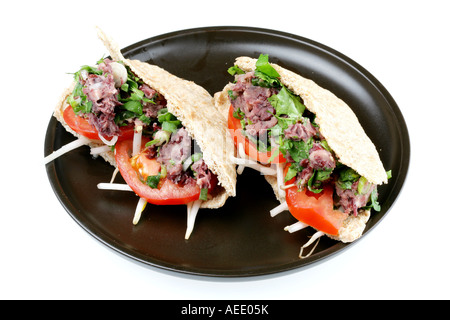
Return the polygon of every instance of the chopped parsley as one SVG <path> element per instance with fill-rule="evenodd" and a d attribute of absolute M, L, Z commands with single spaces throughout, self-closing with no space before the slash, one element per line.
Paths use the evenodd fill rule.
<path fill-rule="evenodd" d="M 233 76 L 236 74 L 244 74 L 245 72 L 237 66 L 235 65 L 229 68 L 228 69 L 228 73 Z"/>
<path fill-rule="evenodd" d="M 160 172 L 156 175 L 152 176 L 148 176 L 146 180 L 146 184 L 153 189 L 156 189 L 158 186 L 159 182 L 161 178 L 161 174 Z"/>

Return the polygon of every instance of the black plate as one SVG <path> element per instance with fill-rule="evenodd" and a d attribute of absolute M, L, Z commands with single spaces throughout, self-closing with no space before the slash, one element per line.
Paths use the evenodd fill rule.
<path fill-rule="evenodd" d="M 104 244 L 128 257 L 147 265 L 189 274 L 223 277 L 238 277 L 270 274 L 305 267 L 341 252 L 350 245 L 341 243 L 322 237 L 314 254 L 305 259 L 298 259 L 299 248 L 315 232 L 310 228 L 291 234 L 282 229 L 295 221 L 287 211 L 271 219 L 268 211 L 278 204 L 271 189 L 262 176 L 248 168 L 237 181 L 237 197 L 229 199 L 223 208 L 214 210 L 202 209 L 198 214 L 194 231 L 189 240 L 184 240 L 186 225 L 186 206 L 159 206 L 148 205 L 138 225 L 133 226 L 132 219 L 138 199 L 134 194 L 127 192 L 97 190 L 96 183 L 109 181 L 113 168 L 100 159 L 92 160 L 87 147 L 82 147 L 59 158 L 47 165 L 47 172 L 54 191 L 68 213 L 88 232 Z M 271 30 L 242 27 L 212 27 L 179 31 L 151 38 L 122 49 L 126 58 L 142 60 L 159 66 L 180 77 L 191 80 L 204 87 L 213 95 L 232 79 L 226 71 L 236 57 L 244 55 L 257 58 L 260 53 L 269 53 L 271 61 L 313 80 L 323 87 L 328 89 L 347 102 L 357 115 L 366 131 L 378 149 L 385 168 L 392 170 L 393 176 L 388 185 L 379 188 L 382 211 L 371 216 L 364 234 L 374 228 L 391 208 L 401 189 L 408 170 L 410 153 L 409 137 L 404 119 L 395 102 L 385 88 L 368 72 L 356 63 L 338 52 L 319 43 L 294 35 Z M 45 142 L 45 156 L 74 139 L 52 117 L 49 124 Z"/>

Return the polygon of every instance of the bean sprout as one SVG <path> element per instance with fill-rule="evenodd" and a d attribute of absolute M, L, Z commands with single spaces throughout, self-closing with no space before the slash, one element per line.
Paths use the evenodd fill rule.
<path fill-rule="evenodd" d="M 111 150 L 111 147 L 106 145 L 104 146 L 102 146 L 91 148 L 90 153 L 92 155 L 96 155 L 100 154 L 104 152 L 107 152 Z"/>
<path fill-rule="evenodd" d="M 274 217 L 280 213 L 288 210 L 288 206 L 286 201 L 285 201 L 280 204 L 280 205 L 276 207 L 271 210 L 270 209 L 270 213 L 271 217 Z"/>
<path fill-rule="evenodd" d="M 199 209 L 202 202 L 202 200 L 197 200 L 195 201 L 187 204 L 187 227 L 185 235 L 185 240 L 189 239 L 194 227 L 196 217 Z"/>
<path fill-rule="evenodd" d="M 114 136 L 111 140 L 108 140 L 99 133 L 98 134 L 98 135 L 102 142 L 109 146 L 111 146 L 115 145 L 118 139 L 118 136 Z"/>
<path fill-rule="evenodd" d="M 114 183 L 110 182 L 112 183 L 99 183 L 97 184 L 97 188 L 101 190 L 109 190 L 126 191 L 133 191 L 131 188 L 128 184 L 124 184 Z"/>
<path fill-rule="evenodd" d="M 136 225 L 139 221 L 142 213 L 145 208 L 147 203 L 146 199 L 142 198 L 140 198 L 137 205 L 135 212 L 135 214 L 133 220 L 133 224 Z"/>
<path fill-rule="evenodd" d="M 309 226 L 300 221 L 297 221 L 297 222 L 291 225 L 285 227 L 284 230 L 289 232 L 290 233 L 295 233 L 293 232 L 299 231 Z"/>
<path fill-rule="evenodd" d="M 324 233 L 320 231 L 317 231 L 310 239 L 307 243 L 302 246 L 300 250 L 299 257 L 301 259 L 309 257 L 314 251 L 318 244 L 320 239 L 320 237 L 324 235 Z M 307 247 L 315 241 L 317 240 L 316 244 L 314 246 L 310 252 L 305 256 L 302 256 L 303 250 L 303 249 Z"/>
<path fill-rule="evenodd" d="M 132 156 L 133 156 L 137 155 L 140 151 L 141 150 L 142 136 L 142 131 L 143 127 L 140 125 L 136 125 L 134 132 L 133 139 L 133 147 Z"/>
<path fill-rule="evenodd" d="M 44 158 L 44 163 L 46 164 L 52 161 L 58 157 L 72 150 L 84 145 L 88 144 L 90 140 L 84 137 L 81 137 L 65 145 L 59 149 L 53 152 L 49 155 Z"/>
<path fill-rule="evenodd" d="M 284 186 L 284 177 L 283 173 L 284 169 L 284 165 L 279 163 L 277 165 L 276 163 L 277 173 L 277 181 L 278 193 L 280 198 L 285 198 L 286 194 L 285 190 L 281 187 Z"/>
<path fill-rule="evenodd" d="M 111 178 L 110 183 L 112 184 L 114 182 L 115 178 L 119 172 L 119 169 L 116 167 Z"/>

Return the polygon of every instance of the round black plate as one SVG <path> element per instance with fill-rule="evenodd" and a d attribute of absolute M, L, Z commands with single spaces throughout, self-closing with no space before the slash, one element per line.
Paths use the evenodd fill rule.
<path fill-rule="evenodd" d="M 238 277 L 270 274 L 304 267 L 323 260 L 347 248 L 351 244 L 345 244 L 322 237 L 314 253 L 307 259 L 298 259 L 299 248 L 315 232 L 310 228 L 291 234 L 282 229 L 295 221 L 287 211 L 271 219 L 268 211 L 278 205 L 270 187 L 259 173 L 246 168 L 243 175 L 238 177 L 236 197 L 228 200 L 224 207 L 212 210 L 202 209 L 198 214 L 194 230 L 189 240 L 184 240 L 186 225 L 186 206 L 160 206 L 148 205 L 138 225 L 134 226 L 132 220 L 138 197 L 128 192 L 98 190 L 96 186 L 99 182 L 108 182 L 114 169 L 101 159 L 92 160 L 87 147 L 82 147 L 59 158 L 47 165 L 47 172 L 54 191 L 67 212 L 88 232 L 104 244 L 126 256 L 148 265 L 189 274 L 223 277 Z M 261 52 L 269 54 L 271 61 L 313 80 L 347 102 L 357 115 L 366 131 L 378 149 L 385 168 L 392 170 L 393 176 L 389 183 L 379 189 L 382 211 L 373 214 L 366 227 L 365 234 L 381 220 L 392 206 L 401 189 L 408 170 L 410 153 L 409 137 L 404 119 L 395 102 L 383 86 L 369 73 L 356 63 L 333 49 L 299 36 L 271 30 L 242 27 L 211 27 L 179 31 L 151 38 L 122 49 L 125 58 L 144 61 L 157 65 L 180 77 L 194 81 L 208 90 L 212 95 L 233 79 L 227 72 L 236 57 L 245 55 L 257 58 Z M 48 154 L 74 139 L 52 116 L 47 131 L 44 154 Z"/>

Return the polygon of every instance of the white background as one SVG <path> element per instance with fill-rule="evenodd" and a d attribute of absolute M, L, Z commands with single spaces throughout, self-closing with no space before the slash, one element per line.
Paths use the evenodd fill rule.
<path fill-rule="evenodd" d="M 446 1 L 258 1 L 60 1 L 17 1 L 2 4 L 0 23 L 1 138 L 2 144 L 1 168 L 0 245 L 0 298 L 5 299 L 449 299 L 449 243 L 450 211 L 448 191 L 450 165 L 448 161 L 450 68 L 450 26 Z M 406 120 L 410 134 L 412 150 L 409 175 L 399 198 L 383 221 L 356 245 L 327 261 L 310 268 L 272 277 L 226 280 L 187 276 L 146 267 L 124 258 L 101 244 L 76 224 L 59 203 L 52 190 L 42 163 L 45 133 L 54 105 L 71 78 L 67 73 L 78 69 L 80 65 L 92 63 L 106 52 L 95 33 L 94 25 L 99 25 L 123 47 L 159 34 L 194 27 L 234 25 L 268 28 L 293 33 L 322 43 L 339 51 L 359 63 L 376 77 L 394 97 Z"/>

